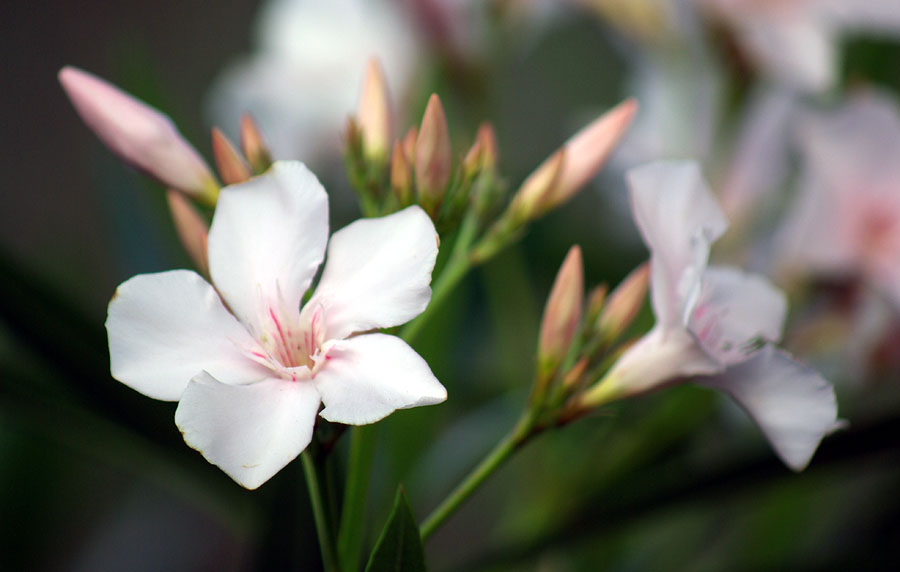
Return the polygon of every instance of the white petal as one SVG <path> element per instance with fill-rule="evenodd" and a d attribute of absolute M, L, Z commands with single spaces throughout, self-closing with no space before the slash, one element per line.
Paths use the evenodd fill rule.
<path fill-rule="evenodd" d="M 253 384 L 236 386 L 223 384 L 204 372 L 191 380 L 183 395 L 175 414 L 175 421 L 188 445 L 201 452 L 208 461 L 220 468 L 240 485 L 251 490 L 259 487 L 299 454 L 310 442 L 320 401 L 318 393 L 313 385 L 307 382 L 293 382 L 278 378 L 270 378 Z"/>
<path fill-rule="evenodd" d="M 382 334 L 369 334 L 335 342 L 327 351 L 327 361 L 319 371 L 314 380 L 325 405 L 320 415 L 330 421 L 356 425 L 372 423 L 385 417 L 395 410 L 439 403 L 447 399 L 446 390 L 433 375 L 426 362 L 402 340 L 396 337 Z"/>
<path fill-rule="evenodd" d="M 817 18 L 806 13 L 791 17 L 746 18 L 738 23 L 740 40 L 765 72 L 780 83 L 805 91 L 820 92 L 829 88 L 834 82 L 837 69 L 836 41 L 832 29 Z"/>
<path fill-rule="evenodd" d="M 212 281 L 234 313 L 246 324 L 256 327 L 268 308 L 295 307 L 299 313 L 300 299 L 309 286 L 323 257 L 328 234 L 328 205 L 326 192 L 313 174 L 300 162 L 276 162 L 267 173 L 242 184 L 230 186 L 222 190 L 209 232 L 208 251 Z"/>
<path fill-rule="evenodd" d="M 248 358 L 245 350 L 256 345 L 244 326 L 225 308 L 216 292 L 204 279 L 192 271 L 176 270 L 156 274 L 138 275 L 120 285 L 109 306 L 106 327 L 108 332 L 111 369 L 113 377 L 144 394 L 157 399 L 174 401 L 180 397 L 191 378 L 204 369 L 228 383 L 245 383 L 263 378 L 270 372 Z"/>
<path fill-rule="evenodd" d="M 654 163 L 630 170 L 627 175 L 633 212 L 636 222 L 651 253 L 651 295 L 657 321 L 665 328 L 683 327 L 699 293 L 701 276 L 706 266 L 711 244 L 727 229 L 727 221 L 706 184 L 696 163 L 671 161 Z"/>
<path fill-rule="evenodd" d="M 760 339 L 775 342 L 780 340 L 788 304 L 783 293 L 762 276 L 748 273 L 733 267 L 713 267 L 704 272 L 700 296 L 691 316 L 688 328 L 698 339 L 706 351 L 725 364 L 733 364 L 744 360 Z"/>
<path fill-rule="evenodd" d="M 721 375 L 711 378 L 697 380 L 700 384 L 727 392 L 745 409 L 764 434 L 779 457 L 793 470 L 799 471 L 806 467 L 822 438 L 837 427 L 837 406 L 833 387 L 815 371 L 793 360 L 790 356 L 767 345 L 751 359 L 729 369 Z"/>
<path fill-rule="evenodd" d="M 430 281 L 437 254 L 437 234 L 429 217 L 417 205 L 382 218 L 358 220 L 332 235 L 328 250 L 328 257 L 322 277 L 305 311 L 322 305 L 326 322 L 326 338 L 331 339 L 342 339 L 353 333 L 403 324 L 421 313 L 429 303 L 431 295 Z"/>
<path fill-rule="evenodd" d="M 695 338 L 687 331 L 676 329 L 667 331 L 657 325 L 633 345 L 620 357 L 607 375 L 607 380 L 603 385 L 610 384 L 606 389 L 623 396 L 635 395 L 655 390 L 681 378 L 699 375 L 712 375 L 722 371 L 724 366 L 705 351 Z"/>

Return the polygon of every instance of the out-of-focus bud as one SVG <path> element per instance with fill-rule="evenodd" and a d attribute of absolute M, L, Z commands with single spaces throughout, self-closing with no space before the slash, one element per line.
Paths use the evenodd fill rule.
<path fill-rule="evenodd" d="M 648 289 L 650 268 L 648 263 L 644 263 L 633 271 L 615 288 L 597 321 L 597 331 L 600 338 L 604 343 L 612 342 L 620 336 L 634 320 L 645 301 Z"/>
<path fill-rule="evenodd" d="M 401 145 L 407 161 L 410 165 L 414 165 L 416 153 L 416 144 L 418 136 L 418 129 L 414 126 L 407 131 L 401 141 Z"/>
<path fill-rule="evenodd" d="M 251 175 L 250 169 L 245 160 L 222 131 L 217 128 L 212 128 L 212 147 L 214 159 L 221 178 L 225 185 L 231 185 L 247 181 Z"/>
<path fill-rule="evenodd" d="M 59 71 L 58 79 L 81 118 L 106 146 L 127 163 L 155 178 L 165 185 L 182 191 L 210 204 L 214 204 L 218 193 L 218 184 L 205 162 L 196 151 L 181 135 L 169 117 L 94 75 L 74 67 L 66 66 Z"/>
<path fill-rule="evenodd" d="M 592 289 L 587 296 L 586 313 L 586 323 L 592 324 L 599 316 L 605 305 L 609 288 L 607 284 L 601 284 Z"/>
<path fill-rule="evenodd" d="M 583 377 L 587 370 L 590 360 L 586 357 L 581 359 L 568 371 L 563 379 L 562 384 L 567 391 L 571 391 L 577 388 L 583 381 Z"/>
<path fill-rule="evenodd" d="M 548 158 L 538 169 L 528 176 L 514 197 L 510 207 L 510 212 L 513 219 L 518 222 L 522 222 L 536 218 L 549 209 L 548 202 L 560 180 L 566 159 L 566 150 L 561 149 Z"/>
<path fill-rule="evenodd" d="M 207 249 L 208 232 L 209 228 L 207 223 L 184 195 L 176 191 L 169 189 L 167 193 L 167 199 L 177 233 L 187 253 L 199 271 L 205 276 L 209 276 Z"/>
<path fill-rule="evenodd" d="M 470 178 L 485 170 L 492 170 L 495 168 L 497 159 L 497 147 L 495 134 L 492 125 L 488 123 L 483 123 L 479 128 L 473 145 L 466 155 L 463 161 L 463 173 L 465 177 Z"/>
<path fill-rule="evenodd" d="M 362 136 L 362 145 L 364 157 L 369 161 L 380 165 L 386 163 L 393 139 L 393 115 L 391 101 L 383 71 L 377 59 L 373 58 L 368 62 L 357 112 L 357 120 Z"/>
<path fill-rule="evenodd" d="M 565 357 L 576 335 L 582 312 L 583 284 L 583 266 L 581 250 L 578 246 L 573 246 L 569 251 L 557 275 L 544 311 L 539 339 L 538 356 L 539 379 L 554 371 Z"/>
<path fill-rule="evenodd" d="M 254 174 L 260 174 L 266 171 L 272 165 L 272 157 L 255 120 L 248 114 L 244 114 L 241 119 L 240 132 L 240 138 L 242 150 L 250 165 Z"/>
<path fill-rule="evenodd" d="M 420 202 L 426 211 L 434 215 L 443 198 L 451 173 L 451 146 L 447 121 L 443 107 L 438 96 L 434 93 L 429 99 L 418 134 L 415 147 L 415 163 L 416 185 Z"/>
<path fill-rule="evenodd" d="M 394 144 L 391 162 L 391 186 L 400 208 L 408 206 L 413 203 L 412 173 L 412 167 L 399 141 Z"/>
<path fill-rule="evenodd" d="M 519 216 L 525 215 L 525 220 L 536 218 L 570 199 L 601 169 L 612 151 L 626 132 L 637 110 L 637 101 L 628 99 L 604 114 L 570 138 L 563 147 L 544 162 L 526 179 L 516 197 L 526 193 L 517 206 L 519 210 L 513 212 Z"/>

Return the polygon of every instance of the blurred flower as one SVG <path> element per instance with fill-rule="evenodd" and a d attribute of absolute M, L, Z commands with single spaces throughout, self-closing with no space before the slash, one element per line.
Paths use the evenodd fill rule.
<path fill-rule="evenodd" d="M 739 44 L 763 71 L 767 75 L 779 82 L 804 91 L 824 91 L 834 84 L 837 72 L 839 41 L 846 32 L 861 32 L 900 35 L 900 3 L 895 0 L 694 0 L 733 29 Z"/>
<path fill-rule="evenodd" d="M 330 421 L 352 424 L 370 424 L 398 409 L 443 402 L 447 395 L 422 358 L 397 337 L 367 331 L 402 324 L 421 313 L 429 302 L 431 273 L 437 253 L 436 234 L 430 219 L 416 206 L 383 218 L 359 220 L 334 234 L 328 247 L 328 260 L 316 291 L 302 309 L 300 304 L 325 254 L 328 229 L 327 195 L 314 176 L 300 163 L 282 161 L 261 177 L 222 190 L 209 233 L 208 249 L 211 284 L 193 272 L 181 270 L 137 276 L 122 284 L 110 304 L 107 323 L 112 376 L 151 398 L 180 401 L 174 418 L 186 441 L 245 488 L 257 488 L 298 455 L 309 444 L 320 403 L 325 402 L 321 415 Z"/>
<path fill-rule="evenodd" d="M 809 271 L 823 275 L 846 277 L 859 276 L 892 299 L 896 307 L 900 307 L 900 114 L 895 101 L 874 93 L 858 94 L 835 112 L 806 116 L 800 124 L 799 136 L 803 162 L 799 194 L 783 226 L 780 237 L 781 265 L 792 272 Z"/>
<path fill-rule="evenodd" d="M 601 382 L 584 396 L 588 406 L 648 391 L 697 375 L 695 382 L 727 392 L 752 416 L 785 464 L 798 471 L 806 466 L 822 437 L 835 427 L 836 406 L 833 388 L 818 374 L 770 346 L 780 339 L 787 306 L 783 295 L 764 278 L 729 267 L 706 268 L 711 244 L 724 233 L 728 223 L 702 178 L 698 167 L 692 163 L 655 163 L 629 172 L 634 217 L 651 254 L 651 300 L 657 322 L 653 329 L 625 352 Z"/>
<path fill-rule="evenodd" d="M 92 74 L 71 66 L 65 66 L 58 74 L 59 81 L 82 119 L 109 148 L 128 164 L 157 179 L 163 184 L 212 203 L 218 191 L 218 184 L 205 162 L 196 151 L 180 134 L 170 118 Z"/>
<path fill-rule="evenodd" d="M 225 125 L 244 112 L 249 112 L 258 120 L 275 156 L 279 158 L 300 158 L 308 162 L 339 156 L 342 129 L 347 115 L 354 109 L 360 85 L 360 77 L 370 57 L 377 57 L 382 64 L 389 84 L 401 94 L 405 92 L 420 54 L 416 46 L 413 24 L 397 3 L 389 0 L 270 0 L 262 9 L 256 23 L 257 51 L 233 64 L 223 72 L 211 91 L 210 108 L 216 123 Z"/>

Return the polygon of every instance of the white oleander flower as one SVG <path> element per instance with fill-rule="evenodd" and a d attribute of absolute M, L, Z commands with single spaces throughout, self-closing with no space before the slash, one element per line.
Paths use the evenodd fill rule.
<path fill-rule="evenodd" d="M 107 322 L 112 376 L 149 397 L 179 402 L 174 418 L 187 443 L 247 489 L 257 488 L 293 459 L 310 443 L 317 412 L 329 421 L 358 425 L 375 422 L 398 409 L 438 403 L 446 399 L 446 392 L 420 356 L 399 338 L 370 331 L 402 324 L 423 312 L 431 297 L 430 280 L 437 253 L 437 236 L 430 220 L 418 206 L 382 218 L 358 220 L 334 234 L 328 246 L 328 259 L 316 290 L 307 303 L 300 305 L 325 255 L 328 238 L 328 204 L 326 192 L 304 164 L 278 161 L 265 175 L 222 189 L 208 236 L 210 283 L 192 271 L 182 270 L 135 276 L 121 285 L 110 304 Z"/>

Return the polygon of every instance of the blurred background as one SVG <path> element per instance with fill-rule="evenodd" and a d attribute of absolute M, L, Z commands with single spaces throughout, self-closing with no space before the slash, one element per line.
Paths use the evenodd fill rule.
<path fill-rule="evenodd" d="M 252 111 L 278 158 L 298 158 L 312 165 L 330 193 L 333 230 L 360 216 L 340 157 L 344 122 L 354 110 L 367 57 L 381 58 L 394 96 L 398 130 L 418 123 L 430 92 L 439 92 L 446 108 L 456 157 L 466 153 L 482 120 L 496 126 L 502 172 L 511 189 L 583 124 L 630 95 L 642 106 L 628 138 L 601 175 L 574 200 L 534 224 L 522 241 L 470 276 L 415 344 L 452 396 L 441 406 L 397 412 L 380 424 L 368 515 L 367 546 L 373 545 L 401 481 L 418 516 L 423 517 L 514 422 L 528 393 L 542 306 L 568 246 L 582 245 L 588 285 L 617 282 L 647 256 L 630 221 L 622 173 L 627 167 L 658 158 L 695 158 L 728 205 L 737 233 L 713 256 L 775 274 L 778 231 L 805 165 L 791 126 L 793 114 L 828 113 L 860 91 L 878 90 L 898 114 L 900 79 L 900 10 L 890 2 L 828 1 L 825 12 L 764 12 L 773 2 L 694 0 L 495 1 L 403 0 L 314 2 L 310 0 L 204 3 L 13 1 L 0 4 L 2 190 L 0 197 L 0 570 L 307 570 L 321 565 L 300 465 L 292 463 L 258 491 L 246 492 L 184 444 L 173 422 L 175 404 L 149 400 L 110 378 L 104 323 L 107 302 L 118 284 L 135 274 L 191 266 L 174 232 L 162 187 L 123 166 L 80 121 L 55 78 L 64 64 L 86 68 L 169 114 L 201 153 L 210 158 L 209 128 L 214 124 L 235 135 L 241 112 Z M 895 304 L 878 305 L 879 326 L 863 340 L 854 305 L 869 292 L 864 278 L 841 276 L 783 280 L 793 305 L 787 346 L 822 369 L 835 384 L 847 429 L 826 439 L 809 468 L 798 475 L 783 467 L 741 412 L 707 390 L 686 386 L 637 399 L 538 438 L 495 475 L 425 546 L 433 570 L 767 570 L 891 569 L 900 555 L 900 338 Z M 340 443 L 332 469 L 339 475 L 346 443 Z M 899 134 L 887 153 L 900 164 Z"/>

